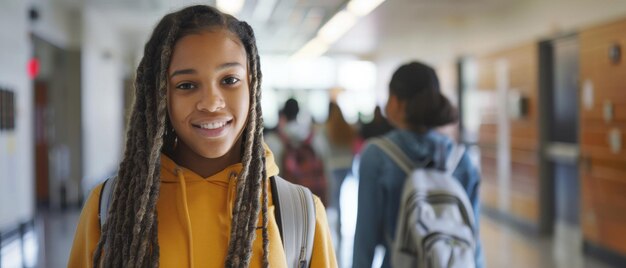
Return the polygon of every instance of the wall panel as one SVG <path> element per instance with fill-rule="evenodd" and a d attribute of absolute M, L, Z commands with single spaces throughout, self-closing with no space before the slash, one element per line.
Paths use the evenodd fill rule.
<path fill-rule="evenodd" d="M 539 141 L 538 118 L 538 51 L 536 43 L 528 43 L 520 46 L 482 56 L 477 58 L 478 90 L 490 92 L 493 97 L 485 101 L 481 114 L 481 125 L 479 131 L 479 145 L 481 149 L 483 180 L 482 189 L 483 205 L 496 210 L 533 225 L 537 225 L 539 221 L 539 176 L 538 147 Z M 526 116 L 516 119 L 508 118 L 503 122 L 500 113 L 506 112 L 506 101 L 502 96 L 502 92 L 516 91 L 528 98 L 528 112 Z M 503 139 L 510 144 L 502 144 Z M 508 133 L 507 137 L 499 136 Z"/>
<path fill-rule="evenodd" d="M 626 196 L 626 146 L 624 142 L 626 130 L 626 65 L 622 56 L 622 61 L 613 64 L 609 59 L 608 52 L 611 45 L 618 44 L 622 47 L 622 55 L 626 45 L 626 19 L 586 29 L 580 33 L 580 72 L 581 82 L 585 84 L 591 83 L 593 87 L 592 94 L 585 94 L 593 96 L 592 107 L 587 107 L 582 101 L 580 108 L 581 153 L 583 158 L 580 168 L 582 191 L 582 211 L 581 220 L 585 239 L 626 256 Z M 622 146 L 619 151 L 612 151 L 609 142 L 609 135 L 611 131 L 621 131 Z M 604 119 L 604 105 L 608 102 L 612 103 L 614 108 L 612 120 L 608 121 Z"/>

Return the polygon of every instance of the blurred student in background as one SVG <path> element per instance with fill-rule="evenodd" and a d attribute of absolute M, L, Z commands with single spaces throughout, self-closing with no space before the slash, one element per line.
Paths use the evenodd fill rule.
<path fill-rule="evenodd" d="M 312 123 L 311 119 L 303 120 L 299 119 L 300 108 L 297 99 L 291 98 L 286 101 L 282 111 L 283 120 L 277 131 L 279 136 L 282 141 L 282 149 L 278 159 L 281 159 L 280 172 L 281 176 L 289 180 L 294 183 L 308 187 L 314 194 L 318 196 L 325 205 L 328 203 L 328 187 L 327 176 L 321 150 L 323 146 L 320 135 L 316 131 Z"/>
<path fill-rule="evenodd" d="M 330 199 L 328 207 L 333 209 L 337 212 L 336 216 L 337 224 L 331 228 L 336 229 L 337 239 L 337 244 L 341 244 L 341 219 L 340 196 L 340 192 L 342 184 L 346 177 L 350 174 L 357 138 L 357 132 L 345 119 L 342 111 L 338 104 L 331 101 L 329 105 L 327 122 L 323 125 L 322 132 L 326 140 L 325 145 L 326 151 L 324 156 L 327 172 L 330 177 L 329 187 Z"/>
<path fill-rule="evenodd" d="M 435 155 L 443 145 L 448 156 L 452 150 L 454 141 L 445 135 L 437 132 L 436 129 L 456 122 L 458 117 L 456 110 L 440 92 L 437 75 L 431 67 L 418 62 L 412 62 L 402 66 L 394 72 L 389 85 L 389 96 L 386 108 L 386 116 L 396 129 L 383 136 L 398 147 L 412 160 L 437 159 Z M 364 149 L 360 159 L 357 222 L 354 245 L 353 265 L 358 268 L 371 267 L 376 245 L 383 245 L 386 253 L 381 267 L 391 267 L 391 246 L 396 236 L 396 227 L 402 190 L 407 174 L 379 146 L 369 143 Z M 478 169 L 471 162 L 466 151 L 452 175 L 463 186 L 474 212 L 476 238 L 478 236 L 479 202 L 479 189 L 480 177 Z M 482 267 L 482 253 L 478 242 L 475 253 L 476 267 Z"/>

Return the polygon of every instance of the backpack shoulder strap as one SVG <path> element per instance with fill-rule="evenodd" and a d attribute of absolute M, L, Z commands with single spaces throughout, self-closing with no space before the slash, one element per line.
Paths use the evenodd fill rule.
<path fill-rule="evenodd" d="M 312 193 L 305 187 L 291 183 L 278 176 L 274 176 L 270 178 L 272 190 L 272 197 L 275 208 L 276 217 L 282 239 L 287 261 L 289 267 L 305 268 L 310 266 L 310 260 L 311 260 L 316 219 L 315 206 Z"/>
<path fill-rule="evenodd" d="M 410 174 L 414 168 L 413 164 L 406 154 L 393 142 L 384 136 L 383 138 L 373 138 L 371 143 L 377 146 L 385 152 L 406 174 Z"/>
<path fill-rule="evenodd" d="M 466 150 L 465 146 L 461 144 L 454 144 L 451 152 L 447 159 L 446 164 L 446 172 L 451 175 L 456 169 L 460 163 L 460 162 L 464 155 Z"/>
<path fill-rule="evenodd" d="M 107 179 L 103 184 L 100 194 L 98 214 L 101 230 L 104 225 L 107 219 L 110 202 L 113 192 L 114 187 L 117 179 L 117 175 Z"/>

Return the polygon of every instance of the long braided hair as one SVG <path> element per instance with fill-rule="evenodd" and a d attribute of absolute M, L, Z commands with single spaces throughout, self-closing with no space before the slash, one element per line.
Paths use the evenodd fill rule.
<path fill-rule="evenodd" d="M 256 42 L 252 28 L 246 23 L 219 11 L 213 7 L 197 5 L 167 15 L 159 22 L 144 49 L 144 55 L 137 69 L 135 84 L 135 100 L 128 128 L 125 152 L 120 164 L 107 221 L 102 228 L 101 236 L 94 254 L 93 267 L 159 267 L 159 251 L 156 206 L 160 189 L 160 154 L 173 151 L 176 138 L 167 113 L 168 70 L 175 42 L 184 36 L 216 28 L 226 29 L 238 36 L 247 53 L 250 96 L 250 109 L 247 116 L 247 124 L 242 136 L 242 158 L 243 168 L 237 180 L 236 187 L 237 194 L 233 208 L 233 216 L 225 267 L 247 267 L 250 262 L 257 221 L 261 211 L 263 226 L 262 232 L 263 244 L 263 267 L 269 267 L 268 255 L 267 212 L 267 184 L 262 133 L 263 125 L 260 99 L 261 95 L 260 85 L 262 76 Z"/>

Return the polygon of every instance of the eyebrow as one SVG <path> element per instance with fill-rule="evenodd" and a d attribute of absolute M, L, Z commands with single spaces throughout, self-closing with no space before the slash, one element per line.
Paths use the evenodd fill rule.
<path fill-rule="evenodd" d="M 243 68 L 243 65 L 237 62 L 228 62 L 230 63 L 225 63 L 217 67 L 216 71 L 218 71 L 229 68 L 235 67 L 239 67 Z M 182 70 L 177 70 L 173 72 L 170 76 L 170 78 L 171 78 L 177 75 L 190 74 L 197 74 L 197 71 L 194 69 L 180 69 Z"/>

